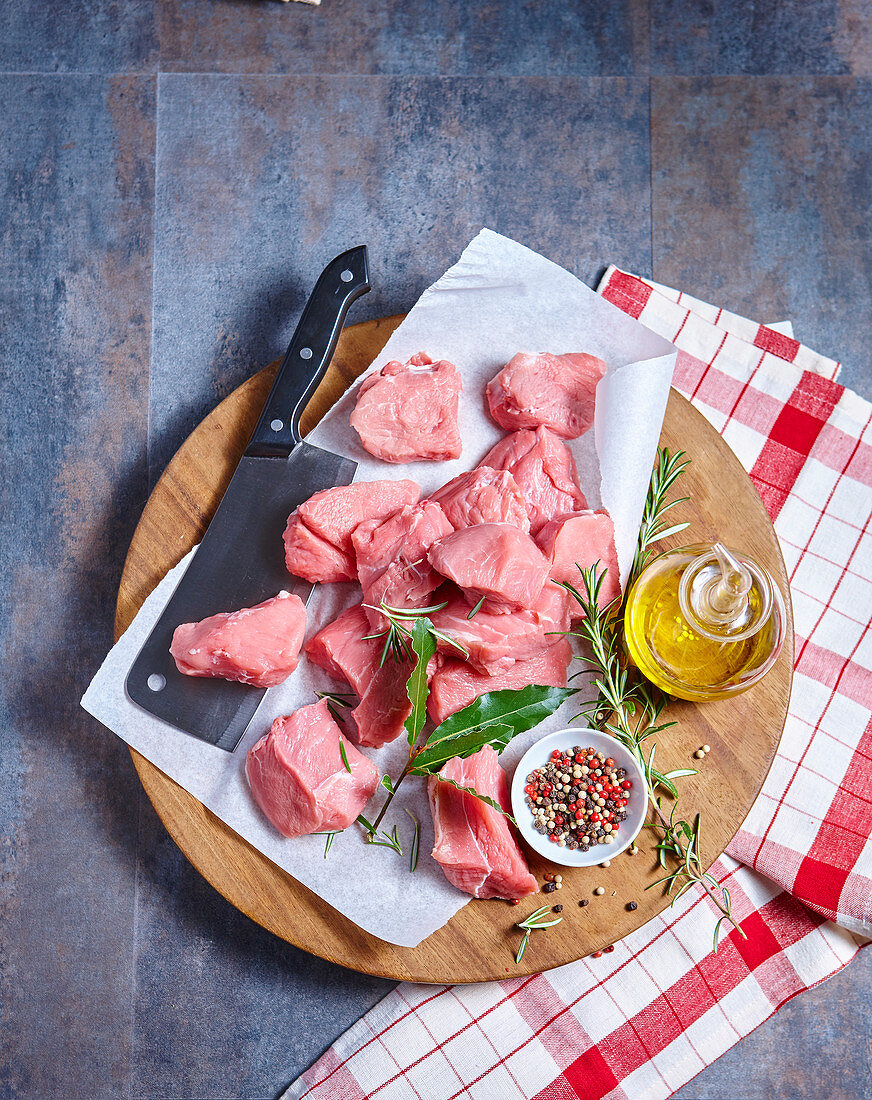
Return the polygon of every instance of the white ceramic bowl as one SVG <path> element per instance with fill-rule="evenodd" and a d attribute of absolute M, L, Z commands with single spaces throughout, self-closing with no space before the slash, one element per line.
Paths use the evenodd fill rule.
<path fill-rule="evenodd" d="M 646 818 L 647 804 L 644 778 L 639 765 L 633 755 L 615 738 L 595 730 L 579 727 L 555 732 L 540 739 L 521 757 L 514 774 L 511 791 L 512 811 L 524 841 L 539 854 L 553 863 L 570 867 L 596 866 L 626 850 L 639 834 Z M 526 776 L 547 763 L 554 749 L 567 750 L 579 744 L 583 748 L 591 747 L 615 760 L 617 766 L 625 769 L 633 785 L 628 793 L 627 816 L 620 826 L 619 839 L 610 844 L 596 844 L 586 852 L 560 847 L 535 830 L 531 812 L 525 801 Z"/>

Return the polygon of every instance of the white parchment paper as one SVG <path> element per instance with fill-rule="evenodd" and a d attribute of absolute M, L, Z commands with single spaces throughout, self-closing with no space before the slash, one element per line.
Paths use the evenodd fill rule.
<path fill-rule="evenodd" d="M 356 480 L 413 478 L 427 494 L 460 472 L 472 468 L 504 433 L 488 417 L 484 394 L 486 383 L 517 351 L 590 352 L 607 361 L 609 371 L 598 386 L 595 430 L 570 445 L 578 463 L 581 485 L 591 507 L 606 506 L 614 519 L 622 580 L 630 567 L 675 361 L 674 347 L 604 300 L 567 271 L 509 239 L 483 229 L 454 266 L 423 294 L 370 369 L 375 370 L 391 359 L 406 360 L 420 350 L 456 363 L 465 384 L 460 413 L 463 453 L 457 461 L 394 466 L 375 459 L 363 450 L 348 423 L 358 384 L 347 393 L 308 437 L 312 443 L 358 461 Z M 145 713 L 128 699 L 123 688 L 128 671 L 194 551 L 164 578 L 104 662 L 81 701 L 85 709 L 192 794 L 261 852 L 368 932 L 398 945 L 414 946 L 444 923 L 470 899 L 449 884 L 430 855 L 434 837 L 423 780 L 410 779 L 402 786 L 385 823 L 396 824 L 407 842 L 413 830 L 405 808 L 421 821 L 420 863 L 414 875 L 409 873 L 407 856 L 366 844 L 355 827 L 338 836 L 325 859 L 323 837 L 283 838 L 260 813 L 250 796 L 244 774 L 245 753 L 277 717 L 314 701 L 314 690 L 336 689 L 336 681 L 304 659 L 286 683 L 269 691 L 233 755 L 204 743 Z M 361 596 L 355 584 L 317 586 L 309 602 L 307 638 Z M 534 739 L 566 726 L 574 708 L 571 700 L 545 723 L 511 743 L 502 758 L 510 778 L 515 763 Z M 379 751 L 365 750 L 381 770 L 396 775 L 402 768 L 408 746 L 403 738 Z M 378 792 L 367 815 L 374 813 Z"/>

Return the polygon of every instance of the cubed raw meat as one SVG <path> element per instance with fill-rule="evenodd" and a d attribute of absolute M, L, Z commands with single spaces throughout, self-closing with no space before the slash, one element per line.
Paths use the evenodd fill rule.
<path fill-rule="evenodd" d="M 447 600 L 447 606 L 429 616 L 435 628 L 463 647 L 467 655 L 443 640 L 438 641 L 438 651 L 448 657 L 461 657 L 479 672 L 492 675 L 509 668 L 515 661 L 528 659 L 560 641 L 561 633 L 570 629 L 569 606 L 570 596 L 557 585 L 547 583 L 532 609 L 497 615 L 482 608 L 470 619 L 470 606 L 458 590 L 440 591 L 435 598 L 440 601 Z"/>
<path fill-rule="evenodd" d="M 512 433 L 495 445 L 482 461 L 481 465 L 508 470 L 513 476 L 525 500 L 530 521 L 530 531 L 534 536 L 547 521 L 567 512 L 585 510 L 587 502 L 580 488 L 574 459 L 567 446 L 549 429 L 542 427 L 533 431 L 525 430 Z"/>
<path fill-rule="evenodd" d="M 584 594 L 580 569 L 588 569 L 599 561 L 598 575 L 606 569 L 597 603 L 602 607 L 621 594 L 619 568 L 614 539 L 614 525 L 607 511 L 602 509 L 594 512 L 589 510 L 561 516 L 542 527 L 536 537 L 536 541 L 549 560 L 551 579 L 558 582 L 568 582 Z M 580 617 L 581 611 L 577 602 L 573 601 L 571 611 L 573 618 Z"/>
<path fill-rule="evenodd" d="M 433 567 L 463 590 L 466 600 L 473 606 L 483 597 L 486 601 L 481 609 L 501 613 L 528 609 L 534 606 L 541 593 L 549 572 L 548 561 L 530 536 L 511 524 L 493 523 L 460 529 L 434 542 L 428 552 L 428 559 Z"/>
<path fill-rule="evenodd" d="M 428 792 L 435 830 L 434 859 L 439 862 L 448 881 L 461 890 L 478 898 L 518 899 L 538 891 L 538 882 L 532 874 L 506 817 L 482 801 L 433 776 L 428 780 Z M 466 759 L 454 758 L 443 767 L 441 774 L 460 786 L 467 787 L 491 798 L 510 813 L 510 806 L 507 781 L 495 751 L 488 745 Z"/>
<path fill-rule="evenodd" d="M 455 657 L 446 658 L 431 676 L 427 708 L 432 721 L 437 724 L 471 703 L 482 694 L 503 689 L 520 689 L 532 684 L 562 687 L 566 687 L 568 667 L 572 656 L 569 641 L 564 637 L 537 655 L 527 659 L 512 662 L 508 667 L 491 675 L 483 674 L 464 661 Z"/>
<path fill-rule="evenodd" d="M 170 650 L 179 671 L 185 675 L 221 678 L 266 688 L 280 684 L 296 669 L 306 627 L 306 608 L 299 596 L 284 592 L 253 607 L 211 616 L 198 623 L 181 624 L 174 632 Z"/>
<path fill-rule="evenodd" d="M 334 487 L 315 493 L 290 515 L 284 535 L 286 565 L 290 573 L 315 583 L 357 580 L 357 575 L 351 536 L 354 529 L 365 520 L 382 520 L 404 506 L 416 503 L 420 497 L 420 487 L 411 480 L 380 480 Z"/>
<path fill-rule="evenodd" d="M 412 506 L 406 506 L 383 522 L 365 521 L 354 530 L 352 540 L 357 560 L 358 573 L 370 622 L 376 630 L 385 626 L 383 616 L 376 610 L 382 601 L 389 606 L 407 608 L 424 607 L 430 595 L 443 581 L 427 560 L 427 551 L 436 540 L 454 531 L 437 503 L 427 500 Z"/>
<path fill-rule="evenodd" d="M 379 782 L 379 774 L 374 764 L 343 738 L 340 729 L 331 716 L 325 700 L 297 710 L 293 715 L 276 718 L 267 734 L 249 750 L 246 760 L 246 775 L 255 800 L 267 818 L 285 836 L 291 838 L 314 832 L 343 830 L 353 823 L 373 794 Z M 340 750 L 342 742 L 350 770 L 345 767 Z"/>
<path fill-rule="evenodd" d="M 434 363 L 425 353 L 419 353 L 404 365 L 393 360 L 363 381 L 350 422 L 368 452 L 387 462 L 400 463 L 422 460 L 437 461 L 459 458 L 462 448 L 458 424 L 459 395 L 462 388 L 461 379 L 456 367 L 445 359 Z"/>
<path fill-rule="evenodd" d="M 593 423 L 597 384 L 606 371 L 606 365 L 601 359 L 586 353 L 551 354 L 518 352 L 489 383 L 486 392 L 491 415 L 497 424 L 510 431 L 546 427 L 563 439 L 576 439 L 590 429 Z"/>
<path fill-rule="evenodd" d="M 283 536 L 286 566 L 289 572 L 312 583 L 330 583 L 355 580 L 357 575 L 354 554 L 339 548 L 310 529 L 295 511 L 289 517 Z"/>
<path fill-rule="evenodd" d="M 485 523 L 510 523 L 528 533 L 530 524 L 524 499 L 512 475 L 507 470 L 497 470 L 484 466 L 480 466 L 451 480 L 431 495 L 430 499 L 438 503 L 454 528 L 458 529 Z"/>
<path fill-rule="evenodd" d="M 410 662 L 397 662 L 391 654 L 381 665 L 384 640 L 371 638 L 372 630 L 362 606 L 358 604 L 350 608 L 310 639 L 305 650 L 310 660 L 337 678 L 346 680 L 361 701 L 351 712 L 357 731 L 357 744 L 377 748 L 398 738 L 404 732 L 404 723 L 412 709 L 405 686 L 412 669 Z"/>

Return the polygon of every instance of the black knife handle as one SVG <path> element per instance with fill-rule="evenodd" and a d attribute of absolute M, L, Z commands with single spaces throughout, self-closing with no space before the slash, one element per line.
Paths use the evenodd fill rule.
<path fill-rule="evenodd" d="M 245 453 L 254 456 L 288 455 L 300 441 L 300 417 L 329 366 L 349 307 L 359 297 L 370 289 L 366 246 L 357 246 L 339 255 L 324 268 L 307 302 L 276 377 L 262 413 Z"/>

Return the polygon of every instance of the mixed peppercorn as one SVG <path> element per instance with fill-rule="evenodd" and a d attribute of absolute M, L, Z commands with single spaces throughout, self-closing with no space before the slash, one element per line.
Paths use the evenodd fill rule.
<path fill-rule="evenodd" d="M 625 770 L 617 766 L 615 761 L 589 747 L 574 746 L 571 751 L 554 750 L 547 764 L 534 770 L 526 777 L 525 800 L 533 815 L 535 830 L 560 847 L 587 852 L 594 844 L 608 844 L 616 841 L 621 823 L 628 817 L 625 810 L 632 785 Z"/>

